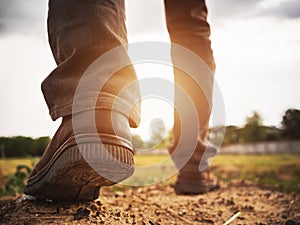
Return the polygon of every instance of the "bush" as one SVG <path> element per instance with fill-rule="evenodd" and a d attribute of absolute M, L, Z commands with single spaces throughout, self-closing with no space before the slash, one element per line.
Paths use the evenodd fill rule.
<path fill-rule="evenodd" d="M 0 196 L 6 196 L 8 195 L 13 196 L 19 193 L 22 193 L 25 186 L 25 182 L 26 180 L 29 176 L 31 172 L 31 168 L 26 165 L 18 165 L 14 174 L 9 176 L 8 179 L 8 180 L 4 186 L 5 187 L 0 188 Z"/>

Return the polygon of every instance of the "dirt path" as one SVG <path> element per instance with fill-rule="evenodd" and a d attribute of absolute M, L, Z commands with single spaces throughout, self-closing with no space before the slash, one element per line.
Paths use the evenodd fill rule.
<path fill-rule="evenodd" d="M 246 182 L 231 182 L 227 184 L 223 184 L 221 189 L 206 195 L 192 196 L 176 196 L 171 186 L 157 185 L 133 189 L 127 189 L 116 191 L 106 188 L 102 189 L 100 199 L 90 203 L 79 203 L 73 204 L 26 200 L 20 201 L 20 198 L 8 198 L 0 200 L 0 224 L 20 224 L 24 225 L 39 224 L 150 224 L 223 224 L 232 217 L 235 213 L 240 212 L 240 215 L 231 224 L 298 224 L 294 221 L 300 221 L 300 205 L 299 195 L 293 194 L 287 194 L 261 189 L 254 184 Z"/>

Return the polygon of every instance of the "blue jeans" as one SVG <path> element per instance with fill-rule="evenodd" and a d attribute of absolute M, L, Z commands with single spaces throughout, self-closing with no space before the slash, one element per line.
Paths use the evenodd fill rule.
<path fill-rule="evenodd" d="M 127 43 L 127 35 L 125 23 L 125 15 L 124 0 L 49 0 L 48 27 L 49 43 L 58 67 L 42 82 L 42 90 L 49 109 L 50 114 L 53 120 L 72 114 L 72 105 L 76 88 L 84 72 L 95 59 L 110 50 L 116 47 Z M 209 67 L 214 74 L 215 66 L 210 39 L 210 27 L 207 21 L 207 11 L 205 0 L 164 0 L 167 26 L 172 43 L 175 43 L 189 49 L 199 56 Z M 202 91 L 194 85 L 192 81 L 181 71 L 175 69 L 174 72 L 176 83 L 185 89 L 195 103 L 198 114 L 201 115 L 199 136 L 203 141 L 206 136 L 211 109 Z M 111 110 L 112 105 L 121 88 L 133 81 L 137 79 L 134 69 L 130 66 L 119 72 L 127 75 L 122 76 L 112 77 L 106 84 L 97 99 L 92 99 L 97 102 L 97 106 L 102 109 Z M 138 86 L 123 95 L 124 109 L 131 106 L 131 112 L 128 117 L 131 127 L 137 127 L 140 120 L 140 106 L 134 103 L 140 96 Z M 175 133 L 175 140 L 180 132 L 180 124 L 178 115 L 175 114 L 175 121 L 174 125 Z M 86 104 L 91 101 L 87 93 L 86 100 Z M 175 95 L 175 105 L 179 104 L 176 100 L 176 92 Z M 123 110 L 121 106 L 119 109 L 121 114 Z M 172 53 L 172 57 L 176 57 L 175 53 Z M 81 110 L 87 110 L 87 107 Z"/>

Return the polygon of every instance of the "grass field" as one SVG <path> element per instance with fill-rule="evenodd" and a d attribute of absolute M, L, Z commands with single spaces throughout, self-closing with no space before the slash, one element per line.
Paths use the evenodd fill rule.
<path fill-rule="evenodd" d="M 265 186 L 269 186 L 276 189 L 288 192 L 295 191 L 300 191 L 300 155 L 286 154 L 282 154 L 278 155 L 222 155 L 217 157 L 213 163 L 214 170 L 214 174 L 222 180 L 227 181 L 233 179 L 251 180 Z"/>
<path fill-rule="evenodd" d="M 212 162 L 213 174 L 221 180 L 225 182 L 233 179 L 246 180 L 250 180 L 262 185 L 275 189 L 288 192 L 295 191 L 300 191 L 300 155 L 281 154 L 283 155 L 220 155 Z M 159 182 L 169 183 L 174 181 L 176 173 L 176 171 L 170 158 L 166 155 L 135 155 L 136 167 L 136 172 L 132 178 L 124 182 L 125 185 L 136 186 L 151 184 Z M 24 159 L 10 159 L 0 160 L 0 187 L 4 185 L 7 180 L 15 171 L 18 165 L 23 164 L 31 167 L 36 163 L 38 159 L 22 158 Z"/>
<path fill-rule="evenodd" d="M 0 159 L 0 175 L 4 176 L 7 175 L 11 174 L 15 172 L 17 166 L 23 164 L 21 165 L 26 165 L 30 167 L 33 167 L 38 160 L 38 158 L 14 158 L 10 159 L 4 159 L 6 160 Z"/>

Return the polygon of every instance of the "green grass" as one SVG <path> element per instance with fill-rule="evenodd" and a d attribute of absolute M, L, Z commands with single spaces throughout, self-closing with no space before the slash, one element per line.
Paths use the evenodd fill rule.
<path fill-rule="evenodd" d="M 30 167 L 32 167 L 38 160 L 38 158 L 11 158 L 7 159 L 0 159 L 0 176 L 11 174 L 15 172 L 17 166 L 21 164 L 26 165 Z"/>
<path fill-rule="evenodd" d="M 246 180 L 250 180 L 268 188 L 289 192 L 293 192 L 300 191 L 300 155 L 282 154 L 280 155 L 218 155 L 212 163 L 213 174 L 225 182 L 233 179 Z M 112 188 L 117 190 L 121 187 L 139 186 L 162 182 L 165 184 L 173 183 L 175 179 L 176 171 L 169 156 L 165 155 L 135 155 L 136 172 L 132 177 L 124 182 L 125 186 L 122 185 Z M 0 189 L 15 172 L 18 165 L 22 164 L 32 167 L 33 164 L 37 162 L 37 159 L 12 159 L 0 160 Z"/>
<path fill-rule="evenodd" d="M 158 183 L 165 182 L 163 183 L 168 184 L 174 181 L 174 176 L 177 172 L 169 155 L 135 155 L 135 171 L 132 177 L 123 182 L 125 185 L 134 186 L 143 186 Z"/>
<path fill-rule="evenodd" d="M 214 174 L 219 178 L 224 181 L 233 180 L 231 179 L 249 180 L 253 181 L 264 186 L 288 192 L 295 191 L 300 191 L 300 155 L 284 154 L 277 155 L 220 155 L 214 160 L 212 164 L 214 168 Z"/>
<path fill-rule="evenodd" d="M 156 164 L 161 162 L 165 160 L 170 157 L 167 155 L 135 155 L 135 165 L 138 166 L 144 166 Z"/>
<path fill-rule="evenodd" d="M 36 163 L 37 159 L 11 159 L 3 160 L 4 159 L 0 160 L 0 196 L 13 195 L 23 192 L 25 185 L 27 177 L 30 175 L 32 167 Z"/>

